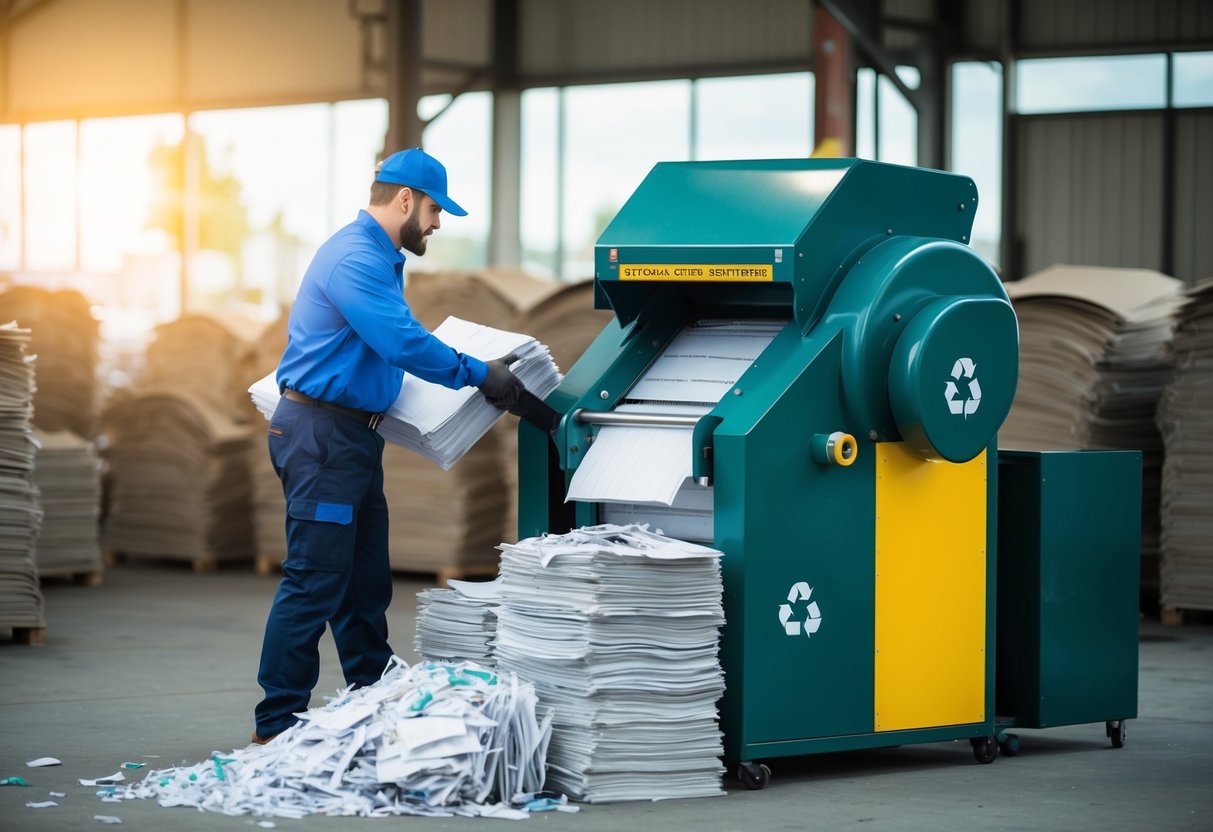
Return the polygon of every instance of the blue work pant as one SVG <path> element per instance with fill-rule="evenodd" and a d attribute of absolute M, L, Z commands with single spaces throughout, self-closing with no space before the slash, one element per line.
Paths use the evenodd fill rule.
<path fill-rule="evenodd" d="M 282 398 L 268 426 L 269 455 L 282 484 L 287 504 L 286 529 L 288 553 L 266 626 L 258 679 L 266 695 L 256 708 L 256 734 L 264 738 L 276 734 L 298 721 L 292 714 L 306 710 L 319 674 L 318 644 L 327 623 L 331 628 L 347 685 L 363 686 L 378 681 L 393 652 L 387 642 L 386 610 L 391 600 L 392 587 L 388 548 L 388 511 L 383 492 L 382 436 L 351 415 Z"/>

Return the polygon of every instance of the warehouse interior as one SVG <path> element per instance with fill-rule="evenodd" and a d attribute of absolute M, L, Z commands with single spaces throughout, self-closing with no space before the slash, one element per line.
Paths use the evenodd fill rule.
<path fill-rule="evenodd" d="M 292 302 L 316 250 L 364 207 L 377 164 L 397 150 L 420 146 L 443 162 L 465 217 L 444 214 L 424 257 L 407 257 L 404 296 L 420 324 L 432 331 L 451 316 L 536 339 L 565 379 L 547 401 L 567 416 L 552 445 L 514 415 L 503 415 L 448 468 L 389 441 L 383 456 L 393 594 L 387 622 L 396 654 L 415 667 L 442 657 L 447 580 L 542 582 L 519 568 L 518 539 L 633 514 L 564 509 L 561 470 L 579 464 L 573 414 L 642 342 L 610 340 L 620 327 L 677 338 L 661 317 L 696 297 L 614 280 L 615 263 L 702 264 L 652 255 L 693 221 L 718 231 L 700 250 L 777 248 L 765 279 L 781 281 L 784 240 L 762 233 L 794 225 L 786 250 L 813 259 L 865 222 L 964 248 L 957 272 L 990 280 L 976 295 L 1013 309 L 1013 334 L 975 325 L 1018 380 L 987 437 L 951 463 L 997 457 L 996 473 L 963 502 L 998 516 L 972 637 L 990 742 L 944 718 L 892 742 L 877 727 L 807 734 L 813 717 L 871 705 L 827 669 L 852 667 L 853 655 L 785 666 L 741 620 L 740 552 L 771 544 L 788 565 L 851 541 L 856 530 L 828 518 L 857 511 L 881 547 L 881 522 L 845 505 L 856 492 L 830 478 L 887 441 L 911 437 L 890 375 L 889 405 L 855 406 L 859 363 L 814 390 L 845 424 L 813 451 L 823 492 L 784 493 L 778 459 L 733 492 L 722 443 L 692 469 L 716 485 L 715 532 L 667 532 L 722 550 L 724 640 L 707 704 L 720 695 L 723 744 L 708 800 L 662 769 L 624 772 L 609 800 L 566 785 L 559 705 L 549 758 L 560 771 L 524 822 L 591 830 L 648 822 L 676 829 L 833 828 L 862 823 L 890 829 L 1207 829 L 1213 801 L 1213 341 L 1213 5 L 1201 0 L 57 0 L 0 0 L 0 737 L 0 828 L 52 830 L 119 822 L 139 828 L 362 827 L 360 802 L 295 815 L 166 801 L 167 768 L 200 766 L 220 781 L 252 731 L 261 636 L 287 552 L 286 498 L 266 451 L 266 411 L 249 392 L 283 357 Z M 873 637 L 900 632 L 911 657 L 947 655 L 956 619 L 932 617 L 958 583 L 929 584 L 930 570 L 914 586 L 931 596 L 878 608 Z M 526 648 L 543 621 L 473 602 L 449 614 L 475 615 L 482 648 L 514 620 L 515 655 L 497 666 L 526 680 Z M 766 603 L 769 624 L 821 646 L 839 604 L 820 623 L 808 583 Z M 939 449 L 1001 406 L 989 376 L 954 409 L 966 426 L 919 440 Z M 769 309 L 786 301 L 774 288 L 737 283 L 734 293 L 704 289 L 705 309 Z M 954 691 L 945 669 L 930 664 L 894 672 L 865 654 L 864 684 L 889 701 L 890 678 L 938 675 L 942 702 Z M 935 491 L 902 492 L 912 523 L 962 526 Z M 1057 529 L 1078 529 L 1052 552 L 1065 569 L 1014 570 L 1016 547 L 1045 549 Z M 339 656 L 326 635 L 312 708 L 345 688 Z M 884 296 L 838 290 L 839 318 L 884 315 Z M 786 515 L 796 535 L 728 526 L 748 511 Z M 993 708 L 1002 688 L 1033 690 L 1032 719 Z M 409 821 L 440 829 L 488 821 L 435 809 Z M 806 339 L 831 320 L 801 308 L 790 314 Z M 838 269 L 880 268 L 867 249 L 839 254 Z M 1018 663 L 1026 631 L 1039 639 L 1034 670 Z M 763 722 L 776 734 L 753 741 L 736 726 Z M 831 203 L 796 189 L 828 178 Z M 723 419 L 748 404 L 738 385 Z M 949 385 L 975 373 L 958 358 Z M 1040 505 L 1015 501 L 1023 482 Z"/>

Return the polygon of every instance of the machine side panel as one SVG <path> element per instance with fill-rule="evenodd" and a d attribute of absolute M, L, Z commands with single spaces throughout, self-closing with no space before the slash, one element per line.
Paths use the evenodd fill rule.
<path fill-rule="evenodd" d="M 985 717 L 987 617 L 987 451 L 962 464 L 925 461 L 901 443 L 876 444 L 875 517 L 876 576 L 875 585 L 874 725 L 877 732 L 982 722 Z"/>
<path fill-rule="evenodd" d="M 843 425 L 838 386 L 840 340 L 824 345 L 791 338 L 776 341 L 759 360 L 764 372 L 738 384 L 745 394 L 729 403 L 730 416 L 716 432 L 716 546 L 723 550 L 726 619 L 721 650 L 727 688 L 721 709 L 727 756 L 738 758 L 796 753 L 758 744 L 869 733 L 872 729 L 872 571 L 873 455 L 861 452 L 851 467 L 820 465 L 811 460 L 811 436 Z M 780 384 L 782 394 L 762 389 L 768 384 Z"/>

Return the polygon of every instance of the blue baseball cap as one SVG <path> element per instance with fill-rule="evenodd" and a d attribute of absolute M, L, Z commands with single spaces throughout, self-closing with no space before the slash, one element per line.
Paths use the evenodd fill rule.
<path fill-rule="evenodd" d="M 375 181 L 396 184 L 418 189 L 428 195 L 444 210 L 455 216 L 466 216 L 468 212 L 447 196 L 447 175 L 445 167 L 437 160 L 419 148 L 413 148 L 392 154 L 382 162 L 377 171 Z"/>

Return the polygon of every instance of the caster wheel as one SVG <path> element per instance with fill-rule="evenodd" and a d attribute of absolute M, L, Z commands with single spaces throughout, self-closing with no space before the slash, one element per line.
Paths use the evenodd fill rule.
<path fill-rule="evenodd" d="M 999 746 L 994 737 L 989 736 L 985 737 L 973 738 L 970 741 L 975 759 L 980 763 L 984 764 L 988 764 L 992 762 L 997 758 L 999 751 Z"/>
<path fill-rule="evenodd" d="M 1013 734 L 1007 734 L 1003 740 L 998 743 L 1000 753 L 1006 756 L 1011 757 L 1018 755 L 1021 749 L 1020 741 L 1017 735 Z"/>
<path fill-rule="evenodd" d="M 1125 745 L 1126 739 L 1126 720 L 1106 721 L 1106 732 L 1114 748 L 1121 748 Z"/>
<path fill-rule="evenodd" d="M 743 762 L 738 764 L 736 773 L 738 778 L 745 788 L 751 790 L 761 790 L 769 783 L 771 772 L 767 765 L 751 762 Z"/>

